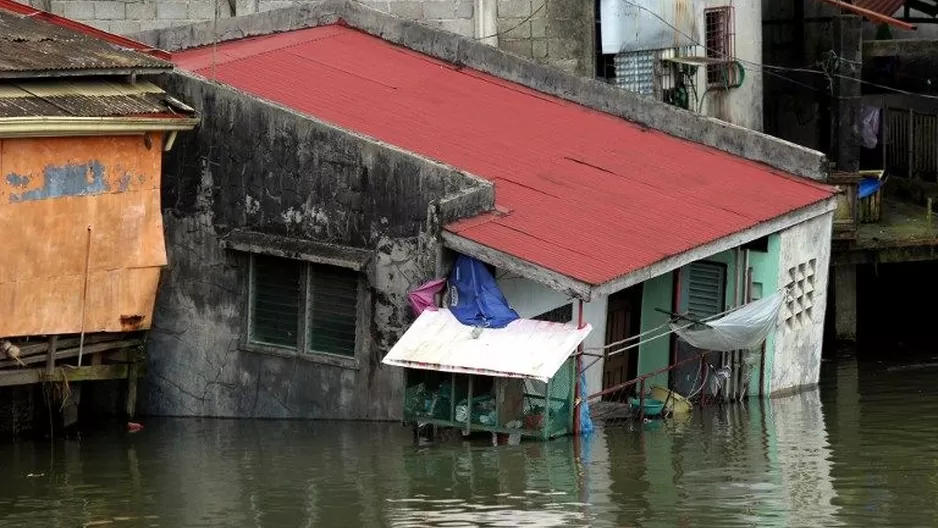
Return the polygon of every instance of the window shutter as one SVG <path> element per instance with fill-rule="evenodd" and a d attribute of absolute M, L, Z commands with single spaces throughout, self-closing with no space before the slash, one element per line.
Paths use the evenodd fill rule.
<path fill-rule="evenodd" d="M 350 356 L 354 356 L 358 306 L 358 273 L 349 269 L 320 265 L 310 265 L 309 331 L 308 342 L 310 351 Z"/>
<path fill-rule="evenodd" d="M 298 332 L 301 291 L 302 264 L 293 260 L 254 255 L 252 263 L 252 286 L 251 341 L 261 343 L 294 348 L 298 346 Z"/>
<path fill-rule="evenodd" d="M 684 286 L 684 294 L 688 313 L 698 318 L 705 318 L 715 315 L 724 311 L 725 299 L 725 270 L 723 266 L 706 263 L 694 263 L 689 266 L 686 280 Z"/>

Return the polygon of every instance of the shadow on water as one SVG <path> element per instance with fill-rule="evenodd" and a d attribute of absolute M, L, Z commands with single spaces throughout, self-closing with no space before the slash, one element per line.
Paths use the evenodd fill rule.
<path fill-rule="evenodd" d="M 0 526 L 127 526 L 346 527 L 490 526 L 725 527 L 935 526 L 938 522 L 938 453 L 932 440 L 938 430 L 938 401 L 933 388 L 938 371 L 912 370 L 889 371 L 852 359 L 826 362 L 822 389 L 762 403 L 698 410 L 693 416 L 656 427 L 608 427 L 585 439 L 493 447 L 485 443 L 415 446 L 410 430 L 394 424 L 163 419 L 146 419 L 144 431 L 131 435 L 116 426 L 84 434 L 80 441 L 24 442 L 0 446 Z"/>

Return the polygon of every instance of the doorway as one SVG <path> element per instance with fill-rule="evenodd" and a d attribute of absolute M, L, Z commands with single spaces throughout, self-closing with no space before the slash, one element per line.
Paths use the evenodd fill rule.
<path fill-rule="evenodd" d="M 639 284 L 611 295 L 608 300 L 605 343 L 607 345 L 625 340 L 640 333 L 640 325 L 642 290 L 643 285 Z M 622 345 L 618 345 L 607 349 L 603 365 L 603 389 L 607 389 L 636 378 L 638 369 L 638 347 L 609 355 L 608 354 L 624 347 L 635 343 L 631 342 Z M 626 395 L 619 392 L 603 397 L 607 400 L 623 400 Z"/>
<path fill-rule="evenodd" d="M 695 262 L 682 269 L 679 274 L 678 285 L 678 293 L 676 311 L 699 320 L 714 316 L 725 311 L 727 268 L 725 264 L 710 262 Z M 699 390 L 704 381 L 704 372 L 699 361 L 691 361 L 672 370 L 670 375 L 671 389 L 686 397 Z M 674 336 L 675 342 L 673 364 L 686 360 L 703 352 L 680 339 Z M 719 367 L 720 352 L 711 352 L 702 358 L 708 363 Z"/>

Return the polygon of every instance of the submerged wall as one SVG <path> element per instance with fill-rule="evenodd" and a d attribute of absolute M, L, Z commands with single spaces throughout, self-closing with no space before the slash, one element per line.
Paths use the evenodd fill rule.
<path fill-rule="evenodd" d="M 146 411 L 153 414 L 246 417 L 370 419 L 399 418 L 402 399 L 402 370 L 380 365 L 381 359 L 412 319 L 405 296 L 408 289 L 437 275 L 440 248 L 437 235 L 440 223 L 490 209 L 493 199 L 491 185 L 467 174 L 394 149 L 218 85 L 176 73 L 161 80 L 164 89 L 198 109 L 204 118 L 196 132 L 180 136 L 167 159 L 163 195 L 165 226 L 169 264 L 161 285 L 150 343 L 150 360 L 144 400 Z M 250 251 L 293 254 L 302 245 L 305 257 L 340 261 L 349 254 L 368 256 L 362 264 L 354 358 L 271 350 L 258 351 L 246 345 L 248 264 Z M 235 231 L 255 234 L 252 245 L 226 250 L 221 240 Z"/>
<path fill-rule="evenodd" d="M 816 385 L 819 381 L 827 298 L 833 212 L 821 216 L 790 228 L 780 233 L 778 288 L 791 287 L 793 298 L 790 304 L 783 305 L 781 319 L 774 340 L 774 359 L 771 366 L 769 393 L 776 394 Z"/>

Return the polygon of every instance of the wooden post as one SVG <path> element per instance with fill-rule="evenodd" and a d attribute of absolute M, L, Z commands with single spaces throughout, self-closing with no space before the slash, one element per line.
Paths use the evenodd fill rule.
<path fill-rule="evenodd" d="M 46 366 L 45 373 L 47 377 L 51 379 L 54 373 L 55 355 L 57 347 L 58 335 L 54 335 L 50 337 L 48 346 L 46 362 Z"/>
<path fill-rule="evenodd" d="M 139 363 L 135 359 L 128 369 L 128 376 L 127 378 L 128 384 L 126 400 L 126 409 L 125 409 L 128 419 L 133 419 L 135 416 L 137 397 L 138 373 L 138 367 Z"/>

